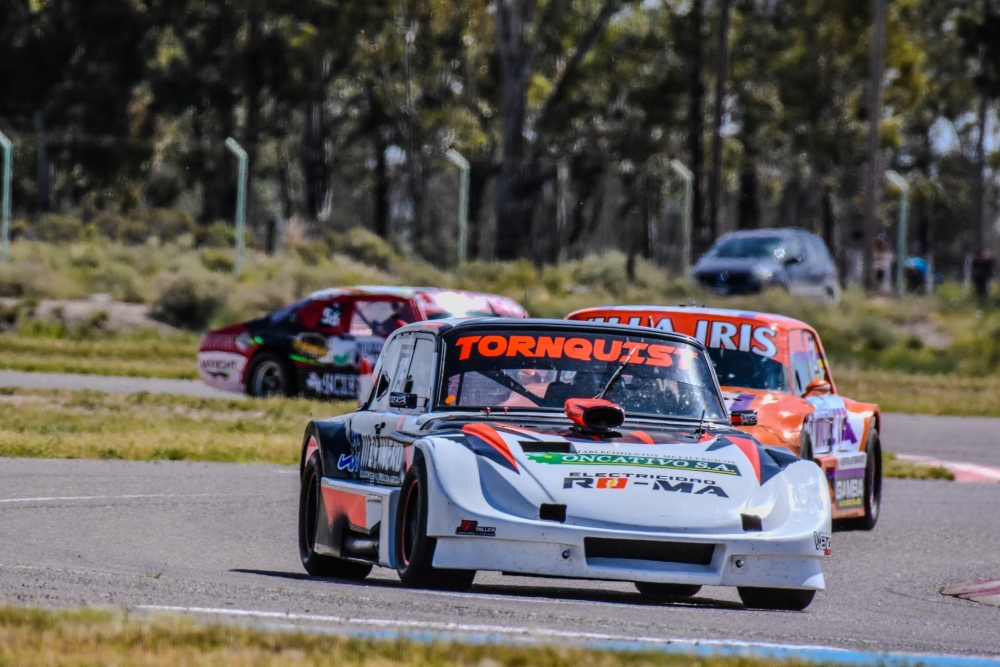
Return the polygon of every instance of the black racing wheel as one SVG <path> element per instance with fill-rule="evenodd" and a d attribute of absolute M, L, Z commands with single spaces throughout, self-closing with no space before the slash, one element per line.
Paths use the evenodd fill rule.
<path fill-rule="evenodd" d="M 472 570 L 434 568 L 432 564 L 436 542 L 435 538 L 427 536 L 428 500 L 428 491 L 426 465 L 422 458 L 417 458 L 404 477 L 397 509 L 394 530 L 394 551 L 397 571 L 403 584 L 408 587 L 440 590 L 463 591 L 471 587 L 476 571 Z"/>
<path fill-rule="evenodd" d="M 272 352 L 263 352 L 254 357 L 247 374 L 246 391 L 248 395 L 256 397 L 291 396 L 296 393 L 296 385 L 293 366 L 289 361 Z"/>
<path fill-rule="evenodd" d="M 880 512 L 882 489 L 882 458 L 879 434 L 872 425 L 869 433 L 866 446 L 867 459 L 864 482 L 864 502 L 865 516 L 855 519 L 845 520 L 843 523 L 845 527 L 858 530 L 870 530 L 874 528 L 878 520 Z"/>
<path fill-rule="evenodd" d="M 651 596 L 678 597 L 691 597 L 697 594 L 701 590 L 701 585 L 642 582 L 635 582 L 635 586 L 641 594 Z"/>
<path fill-rule="evenodd" d="M 298 522 L 299 549 L 301 561 L 306 571 L 311 575 L 326 577 L 357 580 L 364 579 L 371 572 L 373 564 L 354 561 L 318 554 L 315 550 L 315 544 L 319 514 L 320 481 L 322 477 L 322 462 L 318 452 L 313 452 L 306 464 L 302 472 Z"/>
<path fill-rule="evenodd" d="M 815 590 L 745 587 L 737 587 L 739 597 L 746 607 L 753 609 L 793 611 L 802 611 L 811 603 L 815 595 Z"/>

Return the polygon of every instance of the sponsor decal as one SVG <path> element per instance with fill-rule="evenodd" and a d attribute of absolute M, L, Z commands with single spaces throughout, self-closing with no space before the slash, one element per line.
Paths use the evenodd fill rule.
<path fill-rule="evenodd" d="M 359 375 L 327 373 L 321 375 L 311 371 L 306 380 L 306 387 L 315 394 L 326 396 L 356 397 L 359 389 Z"/>
<path fill-rule="evenodd" d="M 377 436 L 354 433 L 352 438 L 351 455 L 358 478 L 376 483 L 397 485 L 402 483 L 406 464 L 406 448 L 394 441 Z"/>
<path fill-rule="evenodd" d="M 745 351 L 751 351 L 763 357 L 771 358 L 777 356 L 776 330 L 769 326 L 757 326 L 747 323 L 739 324 L 723 320 L 698 320 L 693 331 L 682 331 L 708 347 Z M 652 315 L 625 318 L 611 317 L 606 318 L 598 317 L 589 318 L 590 321 L 639 326 L 648 325 L 656 329 L 669 332 L 675 332 L 674 324 L 669 317 L 662 317 L 654 323 Z"/>
<path fill-rule="evenodd" d="M 814 543 L 816 551 L 823 551 L 824 555 L 832 555 L 832 539 L 830 533 L 814 532 Z"/>
<path fill-rule="evenodd" d="M 230 358 L 202 358 L 199 363 L 201 370 L 207 374 L 215 378 L 229 378 L 237 369 L 237 360 Z"/>
<path fill-rule="evenodd" d="M 292 341 L 292 347 L 295 352 L 312 359 L 319 359 L 327 354 L 327 348 L 307 342 L 298 340 Z"/>
<path fill-rule="evenodd" d="M 455 535 L 490 537 L 496 537 L 496 527 L 478 527 L 478 521 L 463 519 L 460 524 L 456 529 Z"/>
<path fill-rule="evenodd" d="M 597 477 L 583 476 L 587 473 L 571 473 L 571 476 L 564 478 L 564 489 L 594 489 L 625 488 L 631 482 L 633 490 L 641 486 L 647 489 L 691 494 L 696 495 L 714 495 L 718 497 L 729 498 L 728 494 L 713 481 L 682 477 L 666 476 L 655 476 L 640 475 L 643 479 L 631 479 L 624 477 Z"/>
<path fill-rule="evenodd" d="M 838 508 L 854 508 L 863 506 L 865 493 L 864 474 L 863 468 L 846 471 L 836 471 L 835 475 L 834 488 L 835 503 Z"/>
<path fill-rule="evenodd" d="M 843 470 L 862 469 L 866 467 L 867 459 L 867 455 L 864 453 L 859 453 L 848 456 L 838 457 L 838 469 Z"/>
<path fill-rule="evenodd" d="M 685 346 L 677 347 L 670 345 L 625 341 L 618 339 L 551 336 L 511 335 L 489 335 L 483 336 L 475 335 L 458 338 L 454 344 L 459 351 L 459 360 L 469 359 L 474 352 L 482 358 L 502 357 L 550 358 L 556 359 L 565 357 L 582 361 L 625 362 L 627 358 L 629 364 L 670 367 L 676 363 L 681 370 L 687 370 L 691 359 L 695 357 L 695 351 Z"/>
<path fill-rule="evenodd" d="M 332 303 L 325 308 L 321 314 L 320 323 L 321 325 L 332 328 L 336 328 L 340 325 L 341 315 L 341 308 L 339 303 Z"/>
<path fill-rule="evenodd" d="M 345 470 L 351 473 L 356 473 L 358 469 L 357 463 L 353 456 L 349 455 L 340 454 L 337 464 L 337 470 Z"/>
<path fill-rule="evenodd" d="M 530 453 L 526 455 L 532 462 L 559 465 L 567 464 L 590 465 L 628 466 L 650 467 L 740 476 L 740 471 L 736 463 L 682 458 L 658 457 L 623 454 L 599 454 L 579 453 L 573 454 L 551 453 Z"/>

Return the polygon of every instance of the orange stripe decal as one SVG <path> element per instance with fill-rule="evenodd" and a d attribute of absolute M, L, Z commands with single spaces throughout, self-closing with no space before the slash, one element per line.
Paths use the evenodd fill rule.
<path fill-rule="evenodd" d="M 367 509 L 367 496 L 324 487 L 321 489 L 327 517 L 330 525 L 340 516 L 346 516 L 350 524 L 360 527 L 366 527 Z"/>
<path fill-rule="evenodd" d="M 759 483 L 760 483 L 761 477 L 759 451 L 755 443 L 748 438 L 729 435 L 727 439 L 741 450 L 751 464 L 753 468 Z"/>
<path fill-rule="evenodd" d="M 476 436 L 491 446 L 507 459 L 514 469 L 518 471 L 518 466 L 516 460 L 500 434 L 492 427 L 486 424 L 474 423 L 466 424 L 462 429 L 463 433 Z"/>

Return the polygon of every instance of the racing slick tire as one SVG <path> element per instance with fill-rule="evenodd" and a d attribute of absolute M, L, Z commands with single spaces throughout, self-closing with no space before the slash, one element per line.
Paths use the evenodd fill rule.
<path fill-rule="evenodd" d="M 802 431 L 800 438 L 800 458 L 807 460 L 813 460 L 813 454 L 811 441 L 808 434 Z"/>
<path fill-rule="evenodd" d="M 298 529 L 300 558 L 305 569 L 310 575 L 324 577 L 355 580 L 365 579 L 372 570 L 374 564 L 347 560 L 319 554 L 314 551 L 319 511 L 320 481 L 322 477 L 322 465 L 319 453 L 314 451 L 303 469 L 299 508 Z"/>
<path fill-rule="evenodd" d="M 394 525 L 394 553 L 397 571 L 402 582 L 406 587 L 453 591 L 464 591 L 470 588 L 476 574 L 475 570 L 433 568 L 432 563 L 437 539 L 427 536 L 428 500 L 428 490 L 426 464 L 422 458 L 417 458 L 406 474 L 402 484 Z"/>
<path fill-rule="evenodd" d="M 697 594 L 702 587 L 700 585 L 686 584 L 654 583 L 652 582 L 635 582 L 636 588 L 642 595 L 668 597 L 691 597 Z"/>
<path fill-rule="evenodd" d="M 287 360 L 272 352 L 263 352 L 254 357 L 247 374 L 246 385 L 246 393 L 250 396 L 264 398 L 274 396 L 293 396 L 296 392 L 294 368 Z"/>
<path fill-rule="evenodd" d="M 746 608 L 768 610 L 802 611 L 811 603 L 815 595 L 815 590 L 747 587 L 736 587 L 740 598 Z"/>
<path fill-rule="evenodd" d="M 864 485 L 864 502 L 865 516 L 855 519 L 850 519 L 843 522 L 844 527 L 857 530 L 872 530 L 877 523 L 880 513 L 882 486 L 882 458 L 880 440 L 878 433 L 873 426 L 870 430 L 866 446 L 867 460 Z"/>

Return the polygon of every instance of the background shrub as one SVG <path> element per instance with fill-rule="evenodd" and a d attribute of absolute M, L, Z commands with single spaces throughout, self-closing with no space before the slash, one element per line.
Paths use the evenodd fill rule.
<path fill-rule="evenodd" d="M 165 323 L 179 328 L 193 331 L 206 329 L 212 321 L 214 316 L 223 310 L 227 302 L 227 296 L 231 288 L 230 284 L 218 275 L 205 272 L 182 272 L 162 275 L 158 281 L 157 295 L 153 303 L 152 316 Z"/>

